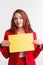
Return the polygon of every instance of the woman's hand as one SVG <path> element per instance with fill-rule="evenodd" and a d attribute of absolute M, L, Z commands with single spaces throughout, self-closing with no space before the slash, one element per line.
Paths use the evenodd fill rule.
<path fill-rule="evenodd" d="M 7 46 L 11 45 L 9 44 L 11 43 L 7 40 L 3 40 L 1 43 L 1 45 L 2 47 Z"/>
<path fill-rule="evenodd" d="M 39 45 L 41 45 L 42 44 L 40 40 L 34 40 L 33 43 Z"/>
<path fill-rule="evenodd" d="M 41 49 L 39 50 L 43 50 L 43 43 L 39 40 L 34 40 L 34 42 L 32 43 L 39 45 L 37 46 Z"/>

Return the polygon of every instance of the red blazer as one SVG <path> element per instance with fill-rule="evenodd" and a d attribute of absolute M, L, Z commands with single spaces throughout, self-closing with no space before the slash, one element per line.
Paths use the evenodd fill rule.
<path fill-rule="evenodd" d="M 36 65 L 35 62 L 35 60 L 34 60 L 39 54 L 41 50 L 36 44 L 34 45 L 35 49 L 34 51 L 27 51 L 25 52 L 26 60 L 26 64 L 29 65 Z M 9 60 L 8 65 L 16 65 L 17 61 L 19 57 L 19 53 L 10 53 L 9 51 L 9 47 L 3 47 L 1 50 L 2 53 L 5 58 L 8 58 L 9 56 Z M 8 40 L 8 35 L 11 35 L 15 33 L 10 32 L 12 31 L 7 30 L 5 33 L 4 40 Z M 33 36 L 34 40 L 38 38 L 36 38 L 36 33 L 31 31 L 26 31 L 26 33 L 33 33 Z M 15 32 L 16 35 L 18 33 Z"/>

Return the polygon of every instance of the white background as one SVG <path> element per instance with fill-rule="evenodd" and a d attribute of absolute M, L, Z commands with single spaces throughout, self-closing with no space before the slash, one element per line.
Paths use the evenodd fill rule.
<path fill-rule="evenodd" d="M 37 38 L 42 41 L 40 42 L 43 42 L 43 0 L 0 0 L 0 42 L 3 40 L 4 34 L 5 31 L 10 28 L 10 23 L 12 16 L 13 12 L 17 9 L 24 9 L 22 10 L 26 11 L 27 15 L 28 14 L 31 24 L 32 28 L 37 34 Z M 36 64 L 37 65 L 43 65 L 43 51 L 42 50 L 40 54 L 37 58 L 36 60 L 35 58 Z M 5 59 L 0 52 L 0 65 L 7 65 L 8 61 L 8 59 Z"/>

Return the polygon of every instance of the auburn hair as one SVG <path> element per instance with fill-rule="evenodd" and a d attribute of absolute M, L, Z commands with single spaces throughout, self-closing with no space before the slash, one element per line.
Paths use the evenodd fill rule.
<path fill-rule="evenodd" d="M 28 30 L 32 31 L 31 24 L 30 26 L 30 21 L 25 11 L 21 10 L 22 9 L 17 9 L 13 14 L 11 21 L 11 26 L 10 31 L 12 31 L 12 32 L 17 30 L 19 28 L 15 25 L 14 20 L 14 16 L 16 13 L 20 13 L 23 19 L 23 26 L 25 31 Z"/>

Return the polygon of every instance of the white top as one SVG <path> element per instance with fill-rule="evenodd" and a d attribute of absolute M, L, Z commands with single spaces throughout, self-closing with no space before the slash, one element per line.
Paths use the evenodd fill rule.
<path fill-rule="evenodd" d="M 19 57 L 25 57 L 25 53 L 24 52 L 20 52 Z"/>

